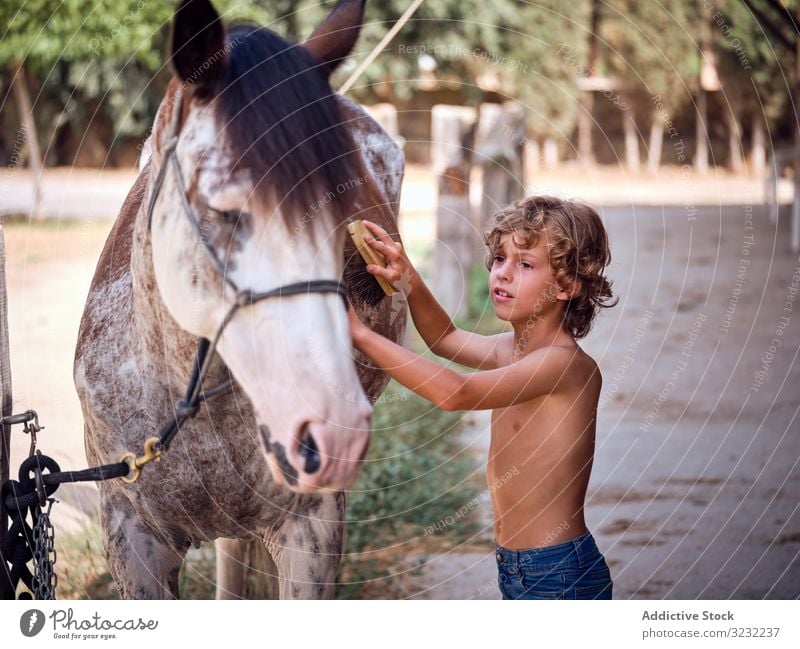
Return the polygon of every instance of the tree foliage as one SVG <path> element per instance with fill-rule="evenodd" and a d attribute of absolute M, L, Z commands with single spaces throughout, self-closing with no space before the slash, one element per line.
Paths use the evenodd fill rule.
<path fill-rule="evenodd" d="M 524 103 L 529 109 L 529 131 L 535 137 L 572 138 L 580 105 L 577 81 L 588 69 L 592 1 L 426 0 L 412 19 L 363 74 L 350 94 L 361 102 L 392 101 L 403 103 L 420 91 L 420 80 L 434 76 L 443 84 L 458 91 L 464 102 L 476 104 L 484 98 L 486 88 Z M 4 0 L 0 5 L 0 69 L 7 88 L 13 66 L 23 61 L 32 86 L 36 118 L 43 128 L 42 139 L 51 140 L 68 128 L 79 134 L 105 121 L 110 137 L 144 137 L 168 77 L 167 44 L 174 5 L 150 0 Z M 633 0 L 601 0 L 600 7 L 598 74 L 612 76 L 640 107 L 659 95 L 670 112 L 692 111 L 702 61 L 701 28 L 708 27 L 727 101 L 735 112 L 752 113 L 763 108 L 767 121 L 785 117 L 793 81 L 796 32 L 776 0 L 660 0 L 656 3 Z M 214 0 L 225 20 L 251 19 L 301 43 L 332 9 L 334 0 Z M 334 87 L 342 83 L 375 46 L 408 7 L 411 0 L 368 1 L 365 22 L 355 54 L 333 77 Z M 15 119 L 7 101 L 0 109 L 5 122 Z M 795 14 L 798 0 L 788 0 L 782 4 Z"/>
<path fill-rule="evenodd" d="M 698 3 L 684 0 L 661 0 L 657 2 L 637 2 L 633 0 L 608 0 L 604 5 L 599 35 L 605 51 L 603 58 L 607 74 L 620 82 L 625 93 L 644 108 L 653 106 L 653 98 L 658 97 L 670 113 L 689 103 L 697 89 L 702 53 L 700 26 L 702 18 Z"/>
<path fill-rule="evenodd" d="M 768 0 L 750 0 L 757 14 L 744 2 L 731 0 L 723 1 L 717 0 L 712 18 L 720 60 L 719 66 L 727 101 L 735 113 L 749 115 L 762 113 L 768 121 L 775 121 L 787 108 L 790 98 L 796 52 L 773 32 L 772 28 L 780 29 L 786 40 L 796 41 L 799 36 L 790 25 L 789 13 L 774 11 L 775 3 Z M 788 0 L 785 4 L 788 11 L 796 16 L 797 0 Z M 768 18 L 768 23 L 760 18 Z"/>

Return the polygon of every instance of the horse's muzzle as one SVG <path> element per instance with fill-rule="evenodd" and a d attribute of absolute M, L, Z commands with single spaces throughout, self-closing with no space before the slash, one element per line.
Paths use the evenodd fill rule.
<path fill-rule="evenodd" d="M 371 432 L 371 409 L 366 408 L 354 418 L 354 425 L 343 427 L 324 420 L 308 420 L 301 422 L 293 432 L 290 442 L 286 446 L 272 436 L 265 425 L 260 427 L 270 467 L 276 481 L 297 492 L 310 492 L 349 489 L 356 480 L 363 460 L 367 453 Z"/>

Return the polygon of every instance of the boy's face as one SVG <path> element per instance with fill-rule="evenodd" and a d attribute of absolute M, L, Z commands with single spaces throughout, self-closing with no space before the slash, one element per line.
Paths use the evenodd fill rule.
<path fill-rule="evenodd" d="M 500 241 L 500 247 L 493 251 L 493 260 L 489 280 L 489 289 L 496 315 L 499 319 L 511 322 L 518 321 L 525 321 L 532 316 L 541 318 L 554 309 L 560 309 L 560 301 L 568 300 L 570 296 L 557 285 L 550 263 L 547 245 L 547 231 L 540 235 L 535 247 L 525 248 L 518 245 L 520 239 L 515 237 L 513 233 L 503 234 Z"/>

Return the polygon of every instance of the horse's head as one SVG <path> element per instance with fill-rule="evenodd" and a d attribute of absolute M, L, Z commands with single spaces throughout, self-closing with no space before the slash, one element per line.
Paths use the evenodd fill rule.
<path fill-rule="evenodd" d="M 176 75 L 156 123 L 153 136 L 152 175 L 166 169 L 152 209 L 150 232 L 156 280 L 164 303 L 179 325 L 191 334 L 212 339 L 235 303 L 237 287 L 258 294 L 292 283 L 340 278 L 342 272 L 346 216 L 364 178 L 347 126 L 343 123 L 327 77 L 354 45 L 363 15 L 363 2 L 342 0 L 304 45 L 292 45 L 267 29 L 249 26 L 226 29 L 208 0 L 183 0 L 175 13 L 172 40 L 172 63 Z M 223 328 L 216 349 L 253 405 L 268 462 L 275 479 L 295 490 L 342 489 L 352 485 L 368 446 L 371 430 L 371 408 L 355 371 L 345 303 L 336 292 L 311 292 L 263 299 L 239 308 Z M 166 152 L 174 145 L 173 161 Z"/>

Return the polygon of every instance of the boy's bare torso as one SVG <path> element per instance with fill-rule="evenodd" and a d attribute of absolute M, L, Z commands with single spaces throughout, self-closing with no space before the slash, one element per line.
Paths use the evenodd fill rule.
<path fill-rule="evenodd" d="M 601 385 L 601 375 L 593 360 L 575 344 L 575 352 L 557 392 L 509 407 L 496 409 L 492 413 L 491 442 L 487 467 L 487 478 L 495 516 L 494 530 L 497 544 L 509 549 L 525 549 L 555 545 L 577 537 L 586 532 L 583 508 L 594 453 L 596 408 Z M 513 361 L 513 334 L 502 342 L 498 356 L 501 366 Z"/>

